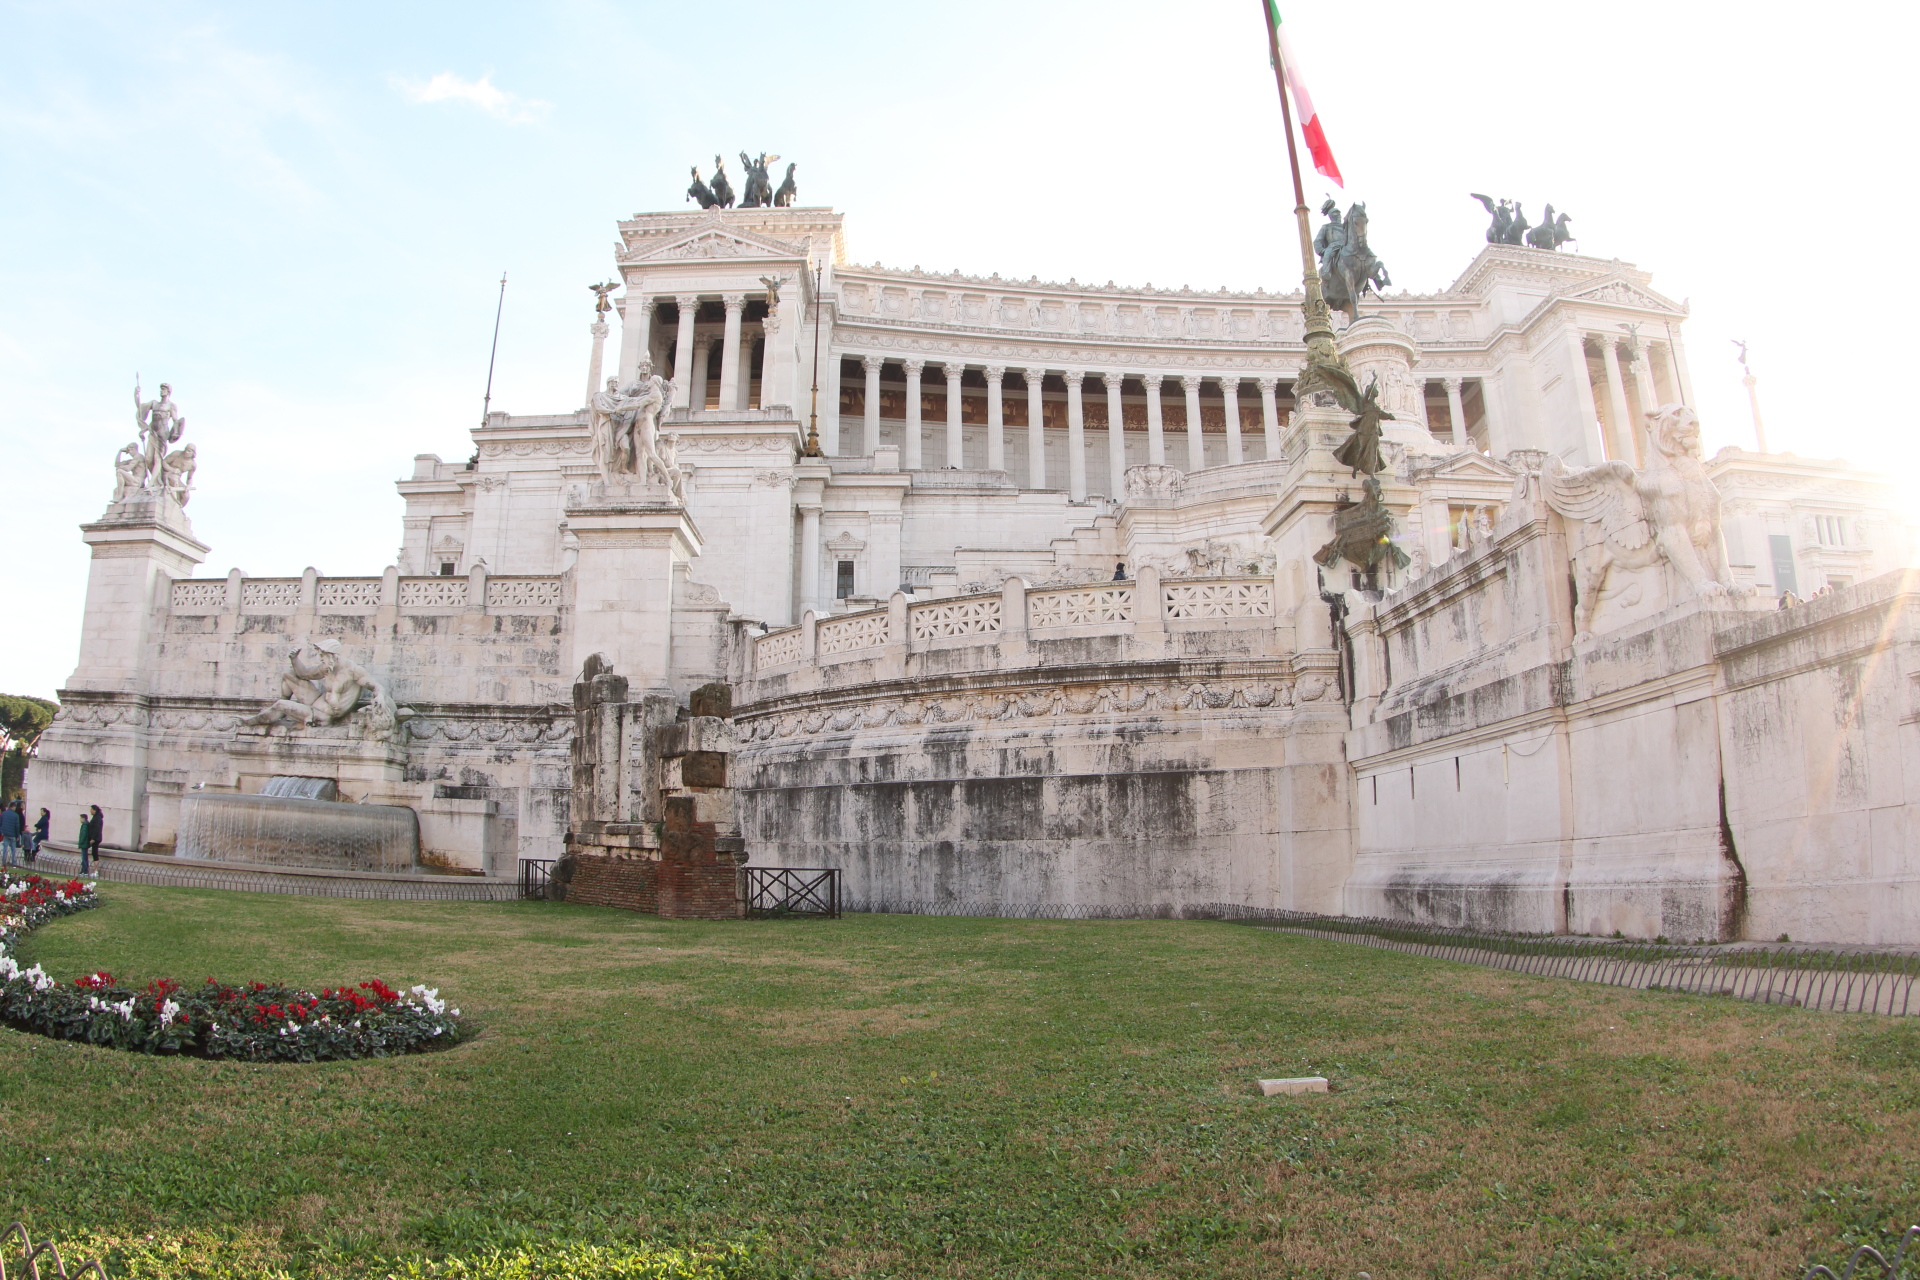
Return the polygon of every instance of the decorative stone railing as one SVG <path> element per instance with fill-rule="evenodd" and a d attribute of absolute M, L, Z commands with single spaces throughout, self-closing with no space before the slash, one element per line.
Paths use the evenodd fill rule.
<path fill-rule="evenodd" d="M 171 582 L 166 605 L 176 615 L 239 614 L 374 614 L 387 607 L 408 613 L 555 614 L 564 606 L 563 579 L 557 576 L 490 577 L 480 568 L 464 577 L 402 576 L 393 570 L 378 578 L 323 578 L 311 572 L 298 578 L 245 579 L 236 572 L 223 579 L 184 579 Z"/>
<path fill-rule="evenodd" d="M 1105 635 L 1162 636 L 1169 632 L 1270 628 L 1276 624 L 1274 579 L 1245 577 L 1161 580 L 1151 567 L 1143 567 L 1137 581 L 1029 589 L 1020 579 L 1011 579 L 999 590 L 918 602 L 898 593 L 885 607 L 833 617 L 806 615 L 801 625 L 759 636 L 752 648 L 752 675 L 756 677 L 812 665 L 823 668 L 873 658 L 886 651 L 921 652 L 1030 639 L 1041 641 Z"/>

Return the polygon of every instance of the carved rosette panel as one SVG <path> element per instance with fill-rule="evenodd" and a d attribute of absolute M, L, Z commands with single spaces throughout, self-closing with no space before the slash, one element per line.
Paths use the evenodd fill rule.
<path fill-rule="evenodd" d="M 572 723 L 565 719 L 520 721 L 442 717 L 414 717 L 406 721 L 407 735 L 418 742 L 441 741 L 451 743 L 497 744 L 510 741 L 525 744 L 557 745 L 571 741 Z"/>
<path fill-rule="evenodd" d="M 282 612 L 295 610 L 299 606 L 302 584 L 299 579 L 287 580 L 261 580 L 244 582 L 242 586 L 241 605 L 243 611 L 256 612 Z"/>
<path fill-rule="evenodd" d="M 885 645 L 888 632 L 888 615 L 885 610 L 819 623 L 816 634 L 816 652 L 823 656 L 858 651 Z"/>
<path fill-rule="evenodd" d="M 762 669 L 785 665 L 799 661 L 802 654 L 801 636 L 798 628 L 772 634 L 756 640 L 755 655 L 756 667 Z"/>
<path fill-rule="evenodd" d="M 399 602 L 400 608 L 429 608 L 462 607 L 467 604 L 469 580 L 462 578 L 428 577 L 404 579 L 400 583 Z"/>
<path fill-rule="evenodd" d="M 1134 587 L 1129 585 L 1119 586 L 1036 592 L 1027 596 L 1029 627 L 1036 629 L 1130 622 L 1133 617 Z"/>
<path fill-rule="evenodd" d="M 382 584 L 380 579 L 346 580 L 326 580 L 317 584 L 316 602 L 319 608 L 378 608 Z"/>
<path fill-rule="evenodd" d="M 177 613 L 202 613 L 219 612 L 225 608 L 227 596 L 227 581 L 222 580 L 183 580 L 172 582 L 170 592 L 170 608 Z"/>
<path fill-rule="evenodd" d="M 1272 583 L 1260 580 L 1185 582 L 1165 585 L 1165 616 L 1169 619 L 1265 618 L 1273 616 Z"/>
<path fill-rule="evenodd" d="M 561 603 L 561 582 L 556 578 L 517 578 L 513 579 L 490 579 L 487 584 L 486 603 L 489 609 L 514 610 L 546 610 L 557 609 Z"/>
<path fill-rule="evenodd" d="M 950 600 L 914 606 L 909 613 L 909 633 L 914 640 L 929 640 L 999 632 L 1002 628 L 1001 601 L 998 596 L 983 598 Z"/>

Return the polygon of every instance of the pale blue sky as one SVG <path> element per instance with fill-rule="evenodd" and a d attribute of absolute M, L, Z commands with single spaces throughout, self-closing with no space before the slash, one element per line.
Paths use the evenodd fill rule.
<path fill-rule="evenodd" d="M 131 379 L 173 382 L 202 462 L 192 520 L 213 551 L 202 572 L 375 574 L 393 559 L 401 531 L 393 484 L 420 451 L 464 458 L 478 416 L 497 278 L 510 274 L 494 406 L 518 413 L 571 410 L 583 386 L 591 281 L 608 277 L 615 219 L 641 209 L 682 208 L 687 165 L 750 147 L 798 161 L 802 201 L 844 210 L 855 260 L 1044 278 L 1286 289 L 1297 285 L 1276 106 L 1256 0 L 984 2 L 958 6 L 865 3 L 153 5 L 0 3 L 0 451 L 10 532 L 0 691 L 51 694 L 76 654 L 87 555 L 74 527 L 106 504 L 114 450 L 130 436 Z M 1920 25 L 1911 6 L 1321 4 L 1284 9 L 1331 141 L 1397 285 L 1425 291 L 1449 284 L 1484 242 L 1476 189 L 1570 210 L 1582 252 L 1638 262 L 1667 295 L 1693 300 L 1687 345 L 1710 448 L 1752 439 L 1729 337 L 1751 339 L 1773 447 L 1912 467 L 1920 458 L 1906 385 L 1915 269 L 1900 234 L 1913 206 L 1909 53 Z M 1860 263 L 1862 296 L 1842 298 L 1808 268 Z M 421 90 L 440 76 L 488 90 L 448 98 Z"/>

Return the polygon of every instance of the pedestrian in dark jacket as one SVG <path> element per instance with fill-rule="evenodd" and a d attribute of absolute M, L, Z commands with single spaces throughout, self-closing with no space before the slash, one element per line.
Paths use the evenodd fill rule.
<path fill-rule="evenodd" d="M 43 807 L 34 826 L 28 852 L 28 861 L 37 862 L 37 856 L 40 846 L 50 839 L 51 821 L 50 809 Z"/>
<path fill-rule="evenodd" d="M 82 874 L 88 874 L 90 870 L 89 854 L 94 863 L 100 859 L 100 845 L 103 837 L 104 815 L 98 804 L 90 806 L 90 814 L 83 827 Z"/>
<path fill-rule="evenodd" d="M 0 865 L 18 865 L 22 859 L 22 837 L 25 827 L 24 818 L 17 803 L 8 803 L 0 812 Z"/>

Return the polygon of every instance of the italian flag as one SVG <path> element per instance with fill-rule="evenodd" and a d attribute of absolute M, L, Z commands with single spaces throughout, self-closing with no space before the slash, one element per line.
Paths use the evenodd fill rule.
<path fill-rule="evenodd" d="M 1299 64 L 1291 49 L 1275 0 L 1267 0 L 1267 5 L 1277 38 L 1285 81 L 1292 94 L 1304 137 L 1317 172 L 1344 188 L 1342 176 L 1326 139 L 1309 91 L 1298 69 Z"/>

